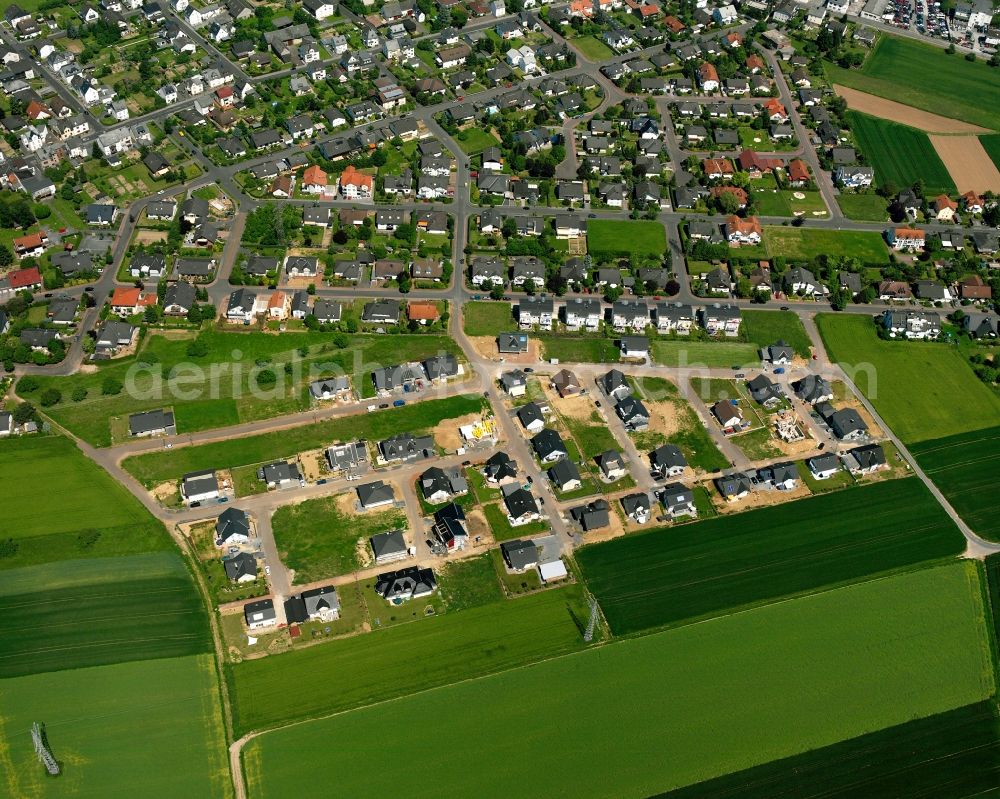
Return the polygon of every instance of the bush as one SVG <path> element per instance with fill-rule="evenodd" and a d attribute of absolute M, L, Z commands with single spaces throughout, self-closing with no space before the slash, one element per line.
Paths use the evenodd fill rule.
<path fill-rule="evenodd" d="M 48 388 L 43 391 L 40 396 L 40 402 L 43 407 L 50 407 L 58 403 L 63 399 L 60 391 L 54 388 Z"/>
<path fill-rule="evenodd" d="M 94 547 L 101 535 L 100 531 L 96 530 L 86 530 L 77 535 L 77 546 L 82 551 L 88 551 Z"/>
<path fill-rule="evenodd" d="M 122 382 L 112 377 L 107 377 L 102 384 L 102 394 L 108 396 L 112 396 L 120 394 L 123 388 Z"/>
<path fill-rule="evenodd" d="M 277 381 L 277 377 L 274 371 L 270 369 L 263 369 L 256 375 L 256 382 L 259 387 L 264 388 L 274 386 Z"/>
<path fill-rule="evenodd" d="M 195 339 L 189 343 L 186 349 L 186 352 L 189 357 L 202 357 L 208 354 L 209 348 L 206 342 L 200 339 Z"/>
<path fill-rule="evenodd" d="M 39 381 L 34 377 L 29 375 L 21 378 L 17 385 L 17 389 L 18 393 L 32 393 L 39 388 Z"/>
<path fill-rule="evenodd" d="M 5 540 L 0 540 L 0 558 L 10 558 L 16 555 L 19 547 L 17 542 L 12 537 Z"/>
<path fill-rule="evenodd" d="M 86 388 L 82 387 L 77 387 L 72 391 L 71 399 L 75 402 L 80 402 L 86 399 L 88 393 Z"/>

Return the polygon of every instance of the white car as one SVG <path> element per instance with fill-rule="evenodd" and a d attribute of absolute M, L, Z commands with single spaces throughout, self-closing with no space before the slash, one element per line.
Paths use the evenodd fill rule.
<path fill-rule="evenodd" d="M 269 566 L 266 565 L 264 569 L 266 575 L 269 576 L 271 571 Z"/>

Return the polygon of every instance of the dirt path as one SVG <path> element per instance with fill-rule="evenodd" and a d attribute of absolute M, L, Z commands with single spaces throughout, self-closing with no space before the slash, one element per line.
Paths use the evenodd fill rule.
<path fill-rule="evenodd" d="M 978 137 L 974 136 L 952 136 L 930 135 L 929 139 L 945 165 L 955 184 L 959 194 L 971 190 L 979 194 L 989 191 L 1000 193 L 1000 171 L 984 149 Z"/>
<path fill-rule="evenodd" d="M 987 129 L 962 121 L 941 116 L 877 96 L 835 84 L 833 88 L 836 93 L 845 99 L 851 109 L 933 133 L 950 134 L 962 133 L 971 134 L 992 132 Z"/>

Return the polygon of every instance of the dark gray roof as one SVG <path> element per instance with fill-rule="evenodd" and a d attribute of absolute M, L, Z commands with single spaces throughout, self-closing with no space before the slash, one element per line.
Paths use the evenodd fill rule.
<path fill-rule="evenodd" d="M 249 518 L 244 511 L 234 507 L 229 507 L 218 517 L 216 525 L 216 545 L 221 545 L 232 536 L 236 535 L 249 536 L 250 531 Z"/>
<path fill-rule="evenodd" d="M 407 549 L 404 536 L 402 530 L 396 530 L 379 533 L 371 537 L 370 542 L 374 555 L 378 559 L 388 556 L 400 555 L 405 553 Z"/>
<path fill-rule="evenodd" d="M 233 581 L 237 581 L 242 577 L 249 575 L 255 578 L 257 577 L 257 562 L 253 555 L 245 552 L 241 552 L 228 559 L 223 560 L 224 569 L 228 578 Z"/>
<path fill-rule="evenodd" d="M 504 559 L 511 569 L 522 570 L 537 565 L 538 559 L 538 551 L 534 541 L 517 539 L 500 544 Z"/>
<path fill-rule="evenodd" d="M 129 429 L 132 436 L 150 432 L 170 429 L 174 427 L 174 412 L 160 409 L 129 415 Z"/>

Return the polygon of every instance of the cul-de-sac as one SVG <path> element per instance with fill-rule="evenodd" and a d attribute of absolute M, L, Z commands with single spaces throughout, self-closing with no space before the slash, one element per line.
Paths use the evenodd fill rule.
<path fill-rule="evenodd" d="M 1000 11 L 988 0 L 21 0 L 2 9 L 0 41 L 0 796 L 16 799 L 358 799 L 391 791 L 415 799 L 964 799 L 1000 795 L 1000 520 L 994 495 L 1000 473 Z"/>

